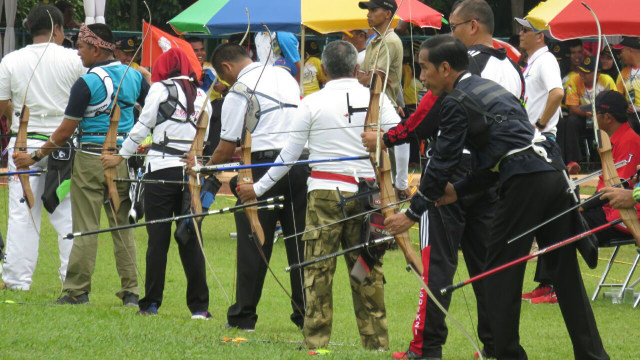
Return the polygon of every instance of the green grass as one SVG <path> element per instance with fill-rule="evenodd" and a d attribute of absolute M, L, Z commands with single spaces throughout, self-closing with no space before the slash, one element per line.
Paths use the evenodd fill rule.
<path fill-rule="evenodd" d="M 119 288 L 119 279 L 115 270 L 111 238 L 107 234 L 101 237 L 89 306 L 48 306 L 60 293 L 60 281 L 56 278 L 57 250 L 54 232 L 44 216 L 40 256 L 31 292 L 0 291 L 0 359 L 71 359 L 80 358 L 103 359 L 193 359 L 297 359 L 308 357 L 307 352 L 298 350 L 302 335 L 289 320 L 290 302 L 269 274 L 258 311 L 260 317 L 254 334 L 221 329 L 226 320 L 227 301 L 210 273 L 208 281 L 211 295 L 210 310 L 214 317 L 211 321 L 192 321 L 185 303 L 185 279 L 175 245 L 170 248 L 163 305 L 158 316 L 152 317 L 135 316 L 135 309 L 124 308 L 114 294 Z M 391 347 L 392 351 L 406 350 L 411 336 L 411 325 L 416 311 L 419 285 L 414 276 L 404 270 L 404 258 L 398 250 L 385 254 L 386 299 Z M 571 345 L 558 306 L 523 304 L 521 323 L 522 344 L 528 351 L 530 359 L 573 359 Z M 601 297 L 592 304 L 605 346 L 612 359 L 636 359 L 640 357 L 638 348 L 640 309 L 632 309 L 630 304 L 615 305 Z M 362 351 L 356 325 L 344 262 L 339 260 L 334 289 L 334 316 L 331 352 L 325 359 L 390 359 L 391 353 Z M 235 240 L 229 238 L 229 232 L 235 231 L 232 215 L 207 217 L 203 227 L 206 253 L 225 289 L 231 297 L 235 262 Z M 475 300 L 469 287 L 454 294 L 451 313 L 470 333 L 474 334 L 469 314 L 475 324 Z M 443 350 L 446 359 L 472 359 L 473 349 L 458 329 L 450 324 L 449 339 Z M 288 284 L 288 277 L 284 270 L 286 260 L 283 243 L 279 241 L 275 246 L 272 267 L 281 281 Z M 144 274 L 144 255 L 146 248 L 146 230 L 140 228 L 135 231 L 140 271 Z M 594 270 L 582 266 L 587 291 L 591 295 L 603 267 Z M 235 344 L 223 344 L 220 339 L 227 337 L 247 337 L 250 342 Z M 525 290 L 533 289 L 533 262 L 527 269 Z M 632 261 L 635 251 L 629 246 L 618 258 L 623 261 Z M 462 260 L 455 281 L 465 280 L 468 276 Z M 219 197 L 215 206 L 227 206 L 232 203 L 230 198 Z M 623 271 L 615 269 L 612 278 L 623 278 Z M 610 249 L 603 249 L 600 257 L 608 257 Z M 5 299 L 25 304 L 6 304 Z M 412 231 L 413 240 L 417 241 L 417 232 Z"/>

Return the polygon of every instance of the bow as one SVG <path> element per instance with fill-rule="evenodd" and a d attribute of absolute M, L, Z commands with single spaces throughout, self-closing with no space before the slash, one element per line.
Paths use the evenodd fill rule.
<path fill-rule="evenodd" d="M 245 116 L 243 126 L 243 131 L 240 142 L 241 154 L 241 161 L 242 165 L 251 165 L 251 152 L 252 140 L 251 133 L 252 129 L 248 126 L 247 121 L 249 115 L 251 104 L 251 99 L 249 99 L 245 111 Z M 257 239 L 261 247 L 264 243 L 265 239 L 263 230 L 258 217 L 257 207 L 250 207 L 245 209 L 245 214 L 250 224 L 252 235 L 255 239 Z M 251 168 L 245 168 L 238 171 L 238 186 L 246 184 L 253 184 L 254 182 Z M 272 47 L 270 50 L 257 81 L 250 95 L 252 98 L 255 94 L 256 88 L 269 61 L 269 59 L 272 53 Z M 250 17 L 248 9 L 245 9 L 249 20 L 247 31 L 249 30 L 250 24 Z M 271 33 L 267 27 L 263 25 L 270 36 L 271 38 Z"/>
<path fill-rule="evenodd" d="M 381 150 L 380 112 L 381 94 L 385 92 L 390 63 L 390 57 L 388 45 L 386 41 L 386 34 L 391 24 L 391 20 L 383 33 L 377 33 L 381 38 L 382 43 L 378 50 L 373 70 L 370 88 L 371 94 L 370 101 L 365 121 L 364 132 L 376 131 L 377 141 L 376 152 L 370 152 L 370 160 L 374 169 L 380 192 L 383 216 L 386 218 L 398 212 L 398 206 L 387 206 L 396 202 L 394 187 L 391 181 L 391 164 L 387 150 Z M 432 301 L 443 313 L 445 317 L 449 317 L 454 324 L 465 336 L 479 355 L 479 359 L 483 360 L 482 353 L 478 345 L 464 328 L 445 308 L 435 296 L 424 278 L 422 264 L 410 242 L 408 231 L 395 236 L 396 241 L 403 253 L 408 264 L 407 270 L 413 273 Z M 387 67 L 385 72 L 377 70 L 377 63 L 382 45 L 386 47 Z M 401 0 L 397 7 L 399 8 L 404 0 Z"/>
<path fill-rule="evenodd" d="M 143 38 L 141 43 L 138 47 L 133 55 L 132 59 L 127 66 L 118 85 L 117 90 L 113 98 L 112 105 L 109 115 L 109 126 L 103 144 L 102 151 L 102 155 L 118 155 L 117 143 L 118 129 L 121 111 L 118 103 L 118 99 L 122 84 L 126 76 L 127 72 L 131 69 L 131 65 L 133 61 L 137 56 L 150 32 L 151 26 L 150 26 Z M 108 192 L 108 202 L 112 213 L 114 224 L 118 227 L 117 217 L 117 213 L 120 206 L 120 199 L 117 187 L 114 179 L 118 177 L 118 172 L 117 167 L 104 168 L 104 174 Z M 137 262 L 124 243 L 124 239 L 121 238 L 124 247 L 130 260 L 134 265 L 138 274 L 144 284 L 144 278 L 138 269 Z M 149 16 L 149 24 L 151 24 L 151 12 L 146 1 L 142 3 L 146 6 Z"/>
<path fill-rule="evenodd" d="M 383 215 L 386 218 L 398 212 L 398 206 L 386 206 L 396 202 L 396 198 L 394 188 L 391 179 L 391 164 L 389 156 L 386 150 L 381 150 L 379 145 L 375 152 L 370 152 L 370 160 L 375 172 L 379 188 Z M 380 70 L 375 70 L 372 76 L 372 80 L 370 102 L 365 121 L 364 128 L 364 132 L 376 132 L 379 143 L 381 135 L 379 129 L 380 102 L 383 85 L 386 81 L 385 75 Z M 423 266 L 410 242 L 409 236 L 407 231 L 395 236 L 395 240 L 403 252 L 409 266 L 421 276 L 423 272 Z"/>
<path fill-rule="evenodd" d="M 205 111 L 213 86 L 212 84 L 205 95 L 199 116 L 196 123 L 196 132 L 190 148 L 189 153 L 197 163 L 197 158 L 203 155 L 204 140 L 209 123 L 209 114 Z M 198 214 L 202 213 L 202 204 L 200 196 L 201 188 L 201 183 L 200 174 L 191 171 L 188 178 L 188 187 L 191 199 L 191 210 L 192 214 Z M 209 269 L 225 296 L 230 306 L 231 302 L 227 293 L 221 283 L 207 257 L 204 250 L 203 242 L 199 224 L 201 223 L 203 217 L 195 217 L 192 222 L 198 243 L 206 263 Z"/>
<path fill-rule="evenodd" d="M 19 118 L 19 127 L 15 143 L 14 153 L 27 153 L 27 139 L 29 115 L 29 109 L 26 103 L 27 99 L 28 90 L 37 69 L 48 48 L 51 43 L 54 31 L 54 22 L 48 10 L 47 12 L 51 22 L 51 32 L 45 48 L 39 58 L 33 70 L 26 87 Z M 29 213 L 32 219 L 35 228 L 35 222 L 31 210 L 34 205 L 34 196 L 29 181 L 30 175 L 27 173 L 23 173 L 18 175 L 23 191 L 23 198 L 27 205 Z M 17 171 L 28 171 L 30 167 L 18 167 Z M 39 232 L 36 227 L 36 232 Z"/>
<path fill-rule="evenodd" d="M 609 137 L 606 132 L 600 129 L 596 121 L 594 121 L 594 131 L 602 166 L 602 173 L 605 186 L 614 186 L 619 180 L 619 176 L 615 167 L 611 150 L 612 148 Z M 619 209 L 620 216 L 624 224 L 634 238 L 638 247 L 640 247 L 640 221 L 634 207 L 629 209 Z M 602 33 L 600 23 L 598 18 L 594 11 L 587 5 L 583 1 L 583 5 L 590 12 L 596 21 L 598 32 L 598 50 L 601 46 L 602 38 Z M 597 72 L 600 55 L 599 51 L 596 57 L 595 69 L 594 86 L 597 85 L 598 76 Z M 592 114 L 596 116 L 595 91 L 591 96 Z"/>

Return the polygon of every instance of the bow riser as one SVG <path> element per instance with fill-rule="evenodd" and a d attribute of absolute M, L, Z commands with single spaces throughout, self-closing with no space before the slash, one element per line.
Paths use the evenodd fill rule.
<path fill-rule="evenodd" d="M 197 122 L 196 133 L 192 144 L 189 153 L 196 157 L 201 157 L 203 153 L 204 139 L 209 121 L 209 115 L 203 108 Z M 201 184 L 199 180 L 200 175 L 194 173 L 189 176 L 189 185 L 188 185 L 192 200 L 192 211 L 195 213 L 202 213 L 202 205 L 200 197 Z M 195 220 L 200 222 L 200 217 Z"/>
<path fill-rule="evenodd" d="M 15 152 L 20 153 L 27 153 L 27 139 L 29 115 L 29 108 L 25 105 L 23 105 L 19 119 L 19 128 L 15 144 Z M 18 176 L 23 189 L 23 196 L 30 210 L 34 205 L 34 196 L 30 184 L 30 174 L 20 174 Z M 21 167 L 16 169 L 19 171 L 25 171 L 29 170 L 29 167 Z"/>
<path fill-rule="evenodd" d="M 603 179 L 605 186 L 616 186 L 619 182 L 619 176 L 614 164 L 611 148 L 612 149 L 609 136 L 602 130 L 598 130 L 599 146 L 598 151 L 601 159 Z M 626 227 L 634 238 L 638 247 L 640 247 L 640 223 L 638 220 L 638 215 L 634 207 L 629 209 L 618 209 L 622 220 Z"/>
<path fill-rule="evenodd" d="M 261 246 L 264 245 L 265 238 L 263 230 L 258 217 L 258 210 L 256 205 L 245 209 L 245 213 L 249 221 L 253 236 L 257 237 Z M 243 165 L 247 165 L 251 164 L 251 152 L 252 140 L 250 131 L 245 128 L 244 132 L 244 140 L 241 147 L 242 161 Z M 253 184 L 252 169 L 241 169 L 238 173 L 238 185 Z"/>
<path fill-rule="evenodd" d="M 109 122 L 109 127 L 103 144 L 102 153 L 104 155 L 117 155 L 118 151 L 117 146 L 117 136 L 120 117 L 120 105 L 114 104 L 114 108 L 111 114 Z M 104 170 L 109 197 L 109 200 L 112 204 L 116 214 L 120 205 L 120 200 L 117 186 L 114 180 L 118 175 L 117 167 L 112 167 Z"/>

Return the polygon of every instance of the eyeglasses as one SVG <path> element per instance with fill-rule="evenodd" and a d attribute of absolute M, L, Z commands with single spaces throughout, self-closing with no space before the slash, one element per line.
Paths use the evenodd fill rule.
<path fill-rule="evenodd" d="M 474 20 L 478 21 L 476 20 L 478 19 L 469 19 L 471 20 L 464 21 L 456 24 L 450 23 L 449 24 L 451 31 L 451 32 L 455 32 L 455 29 L 459 26 L 468 23 L 472 22 Z"/>
<path fill-rule="evenodd" d="M 519 32 L 524 33 L 532 32 L 533 30 L 533 29 L 526 27 L 524 27 L 524 26 L 520 28 Z"/>

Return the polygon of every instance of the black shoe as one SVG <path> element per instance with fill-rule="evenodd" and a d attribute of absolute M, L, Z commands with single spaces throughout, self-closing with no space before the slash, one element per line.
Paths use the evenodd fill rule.
<path fill-rule="evenodd" d="M 125 293 L 122 299 L 123 305 L 127 307 L 133 307 L 137 308 L 138 306 L 139 295 L 128 292 L 126 293 Z"/>
<path fill-rule="evenodd" d="M 73 296 L 68 294 L 60 297 L 55 301 L 56 304 L 63 305 L 67 304 L 74 305 L 87 304 L 89 303 L 88 292 L 77 296 Z"/>
<path fill-rule="evenodd" d="M 248 332 L 255 332 L 255 328 L 246 328 L 232 325 L 228 322 L 223 325 L 223 329 L 236 329 Z"/>

